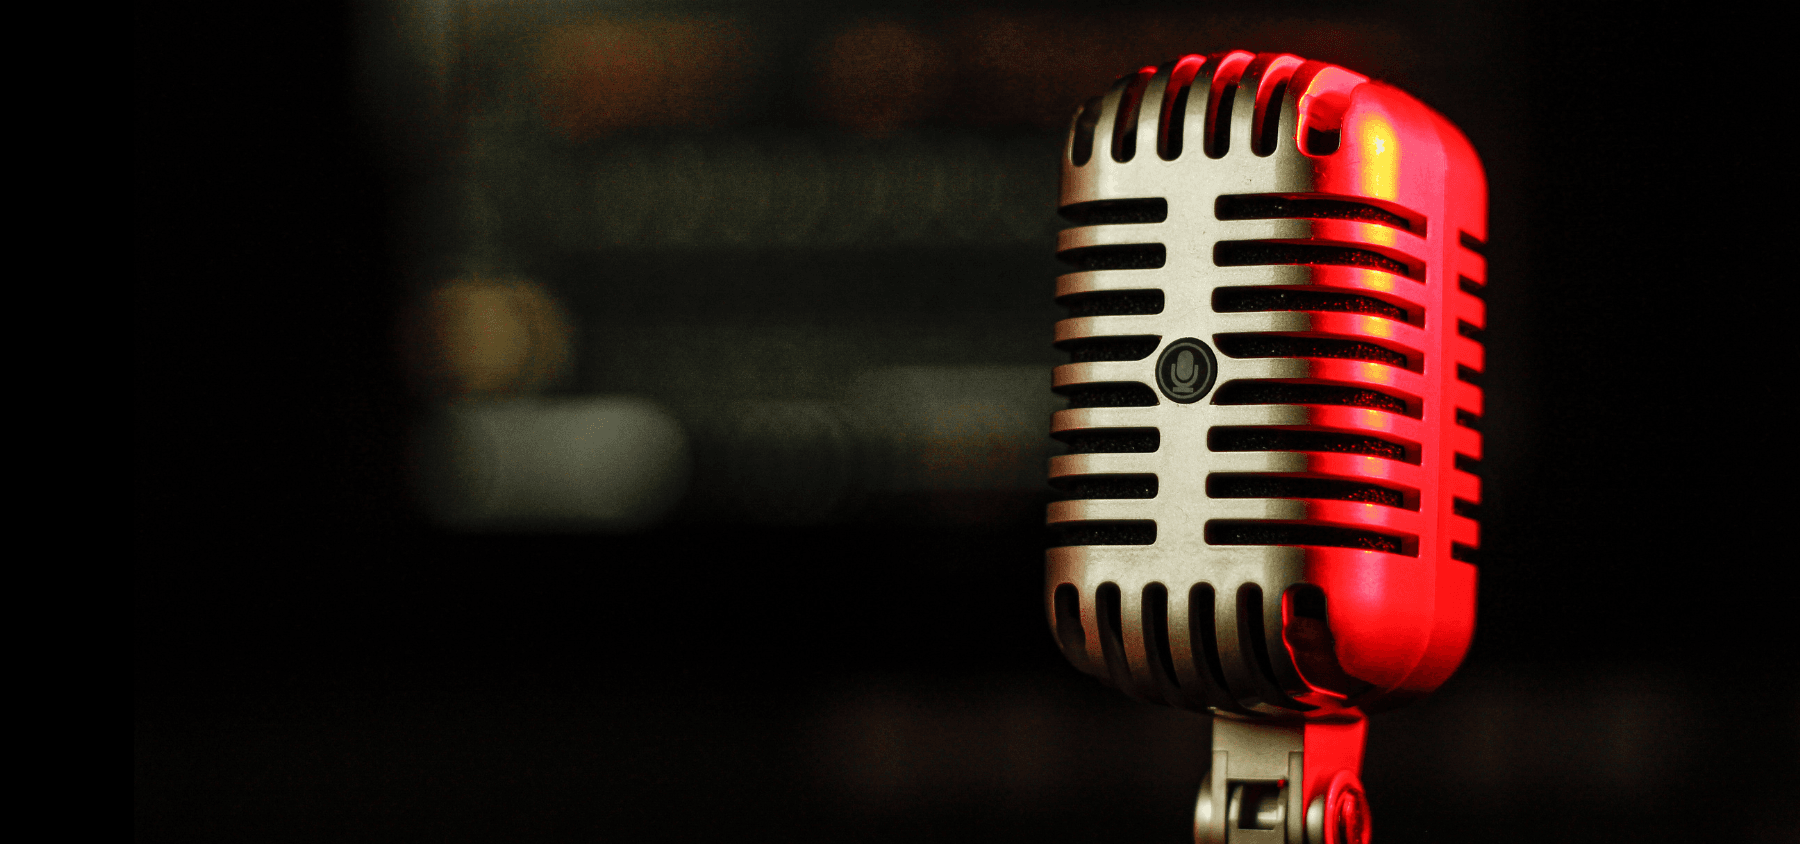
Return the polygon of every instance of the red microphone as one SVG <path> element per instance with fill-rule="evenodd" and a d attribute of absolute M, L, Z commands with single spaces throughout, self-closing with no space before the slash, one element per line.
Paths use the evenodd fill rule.
<path fill-rule="evenodd" d="M 1071 356 L 1054 374 L 1053 388 L 1070 402 L 1051 422 L 1068 453 L 1051 459 L 1051 481 L 1067 498 L 1050 505 L 1048 520 L 1059 539 L 1047 553 L 1046 604 L 1054 635 L 1070 662 L 1137 698 L 1214 715 L 1212 763 L 1195 808 L 1195 841 L 1364 844 L 1370 817 L 1359 779 L 1366 714 L 1434 691 L 1464 658 L 1474 627 L 1478 519 L 1486 182 L 1477 154 L 1453 124 L 1403 92 L 1342 68 L 1289 55 L 1239 52 L 1182 59 L 1128 75 L 1077 112 L 1063 160 L 1060 213 L 1075 225 L 1059 233 L 1057 256 L 1074 268 L 1057 280 L 1057 300 L 1070 314 L 1056 325 L 1056 345 Z"/>

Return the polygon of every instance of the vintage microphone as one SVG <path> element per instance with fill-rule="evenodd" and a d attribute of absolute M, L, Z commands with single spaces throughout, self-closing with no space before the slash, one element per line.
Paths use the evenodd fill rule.
<path fill-rule="evenodd" d="M 1467 649 L 1474 624 L 1479 480 L 1486 181 L 1473 148 L 1447 120 L 1400 91 L 1338 67 L 1289 55 L 1237 52 L 1143 68 L 1078 110 L 1063 160 L 1059 257 L 1075 269 L 1057 280 L 1057 300 L 1070 314 L 1056 325 L 1056 345 L 1071 355 L 1052 383 L 1070 404 L 1053 416 L 1052 433 L 1069 451 L 1051 460 L 1051 483 L 1066 495 L 1048 509 L 1058 539 L 1047 555 L 1046 602 L 1054 635 L 1070 662 L 1137 698 L 1213 715 L 1213 756 L 1194 813 L 1196 842 L 1364 844 L 1370 821 L 1359 778 L 1366 714 L 1430 693 L 1453 673 Z"/>

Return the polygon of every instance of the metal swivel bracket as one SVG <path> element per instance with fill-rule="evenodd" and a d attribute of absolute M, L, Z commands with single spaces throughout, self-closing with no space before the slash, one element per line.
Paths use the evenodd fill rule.
<path fill-rule="evenodd" d="M 1210 771 L 1201 786 L 1195 810 L 1194 831 L 1195 844 L 1369 844 L 1369 814 L 1359 777 L 1366 721 L 1359 717 L 1339 721 L 1289 722 L 1246 721 L 1220 716 L 1214 718 Z"/>

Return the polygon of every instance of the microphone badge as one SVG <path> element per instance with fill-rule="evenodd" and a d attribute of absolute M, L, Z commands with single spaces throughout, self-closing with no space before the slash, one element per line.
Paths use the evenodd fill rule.
<path fill-rule="evenodd" d="M 1158 387 L 1169 400 L 1181 403 L 1191 403 L 1199 400 L 1212 388 L 1216 371 L 1216 361 L 1211 350 L 1205 343 L 1193 338 L 1184 338 L 1167 345 L 1158 360 L 1156 373 Z"/>

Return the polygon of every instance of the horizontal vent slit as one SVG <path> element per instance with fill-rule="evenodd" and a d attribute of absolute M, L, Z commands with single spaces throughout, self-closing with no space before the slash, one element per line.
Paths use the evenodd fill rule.
<path fill-rule="evenodd" d="M 1160 430 L 1153 428 L 1104 428 L 1074 430 L 1052 433 L 1053 437 L 1065 443 L 1069 454 L 1114 453 L 1155 453 L 1160 447 Z"/>
<path fill-rule="evenodd" d="M 1162 339 L 1158 336 L 1109 336 L 1069 340 L 1059 343 L 1058 347 L 1068 352 L 1072 363 L 1131 361 L 1141 360 L 1153 353 Z"/>
<path fill-rule="evenodd" d="M 1257 427 L 1221 427 L 1211 428 L 1208 433 L 1208 448 L 1216 452 L 1274 451 L 1342 453 L 1373 456 L 1416 464 L 1420 462 L 1418 446 L 1399 443 L 1372 436 L 1340 432 Z"/>
<path fill-rule="evenodd" d="M 1453 497 L 1453 514 L 1455 515 L 1474 520 L 1479 520 L 1479 505 L 1473 502 L 1468 501 L 1459 497 Z"/>
<path fill-rule="evenodd" d="M 1156 522 L 1149 520 L 1121 520 L 1117 521 L 1088 521 L 1061 523 L 1051 526 L 1054 546 L 1109 545 L 1149 545 L 1154 543 L 1156 536 Z"/>
<path fill-rule="evenodd" d="M 1255 405 L 1278 404 L 1354 406 L 1381 410 L 1416 417 L 1420 415 L 1417 408 L 1405 399 L 1372 389 L 1326 384 L 1248 380 L 1230 382 L 1219 390 L 1213 401 L 1219 405 Z"/>
<path fill-rule="evenodd" d="M 1148 385 L 1134 382 L 1108 382 L 1104 383 L 1073 385 L 1061 388 L 1057 392 L 1067 396 L 1070 409 L 1101 407 L 1143 407 L 1156 406 L 1159 402 L 1154 392 Z"/>
<path fill-rule="evenodd" d="M 1364 360 L 1417 371 L 1420 367 L 1405 354 L 1368 342 L 1332 338 L 1245 333 L 1219 335 L 1215 338 L 1218 348 L 1228 356 L 1234 358 L 1301 357 Z"/>
<path fill-rule="evenodd" d="M 1405 491 L 1368 483 L 1329 478 L 1280 476 L 1261 474 L 1212 474 L 1206 480 L 1206 492 L 1210 498 L 1231 499 L 1265 498 L 1310 499 L 1361 502 L 1414 510 L 1418 509 L 1416 492 L 1410 495 Z"/>
<path fill-rule="evenodd" d="M 1475 386 L 1480 386 L 1482 382 L 1482 373 L 1468 366 L 1459 364 L 1457 367 L 1457 379 Z"/>
<path fill-rule="evenodd" d="M 1219 241 L 1214 247 L 1214 263 L 1222 267 L 1277 265 L 1330 265 L 1360 267 L 1380 270 L 1420 281 L 1424 278 L 1422 270 L 1400 260 L 1369 249 L 1330 244 L 1248 240 L 1244 241 Z"/>
<path fill-rule="evenodd" d="M 1050 480 L 1050 485 L 1064 494 L 1067 499 L 1151 499 L 1156 497 L 1159 487 L 1157 475 L 1152 474 L 1093 474 L 1055 477 Z"/>
<path fill-rule="evenodd" d="M 1481 461 L 1475 458 L 1459 453 L 1455 453 L 1453 463 L 1455 469 L 1479 477 L 1481 473 Z"/>
<path fill-rule="evenodd" d="M 1485 299 L 1485 285 L 1466 276 L 1459 276 L 1458 281 L 1459 289 L 1479 299 Z"/>
<path fill-rule="evenodd" d="M 1252 545 L 1305 545 L 1362 549 L 1417 557 L 1416 537 L 1386 534 L 1368 530 L 1315 524 L 1250 521 L 1211 521 L 1205 525 L 1205 539 L 1208 544 L 1233 546 Z"/>
<path fill-rule="evenodd" d="M 1459 231 L 1459 241 L 1461 246 L 1479 255 L 1485 256 L 1486 243 L 1465 231 Z"/>
<path fill-rule="evenodd" d="M 1370 296 L 1312 290 L 1297 290 L 1261 287 L 1227 287 L 1214 290 L 1213 307 L 1216 312 L 1229 313 L 1287 311 L 1317 311 L 1354 313 L 1384 317 L 1417 325 L 1421 321 L 1413 319 L 1405 308 Z"/>
<path fill-rule="evenodd" d="M 1165 305 L 1165 296 L 1162 290 L 1132 290 L 1128 291 L 1109 291 L 1075 294 L 1063 297 L 1057 301 L 1068 310 L 1070 318 L 1082 318 L 1104 316 L 1150 315 L 1161 313 Z"/>
<path fill-rule="evenodd" d="M 1125 244 L 1082 247 L 1058 252 L 1057 258 L 1081 271 L 1158 269 L 1165 265 L 1167 251 L 1162 243 L 1151 244 Z"/>
<path fill-rule="evenodd" d="M 1062 217 L 1079 226 L 1100 225 L 1158 223 L 1166 221 L 1168 214 L 1168 204 L 1165 198 L 1144 198 L 1088 201 L 1064 206 L 1057 211 Z"/>
<path fill-rule="evenodd" d="M 1481 431 L 1482 418 L 1478 415 L 1458 408 L 1455 412 L 1455 422 L 1460 426 L 1476 431 Z"/>
<path fill-rule="evenodd" d="M 1424 236 L 1425 228 L 1423 217 L 1419 215 L 1408 216 L 1367 203 L 1346 198 L 1300 195 L 1259 194 L 1219 196 L 1215 205 L 1215 216 L 1222 221 L 1273 219 L 1328 219 L 1375 223 L 1400 229 Z"/>
<path fill-rule="evenodd" d="M 1450 555 L 1453 560 L 1473 564 L 1477 564 L 1477 548 L 1462 543 L 1452 542 Z"/>
<path fill-rule="evenodd" d="M 1466 321 L 1459 319 L 1457 322 L 1457 331 L 1459 335 L 1480 342 L 1483 335 L 1482 329 Z"/>

